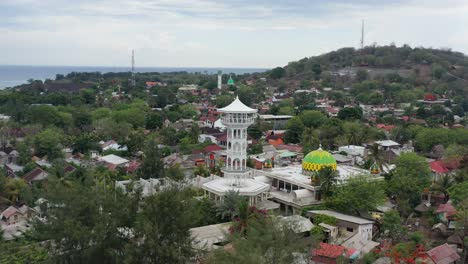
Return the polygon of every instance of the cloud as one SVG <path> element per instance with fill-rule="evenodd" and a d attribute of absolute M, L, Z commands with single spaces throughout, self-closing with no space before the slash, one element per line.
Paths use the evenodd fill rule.
<path fill-rule="evenodd" d="M 195 1 L 191 0 L 82 0 L 72 1 L 50 0 L 5 0 L 0 2 L 0 50 L 9 52 L 0 57 L 0 64 L 128 65 L 129 50 L 135 49 L 137 53 L 137 64 L 144 66 L 180 66 L 275 67 L 296 59 L 318 54 L 345 46 L 357 46 L 359 42 L 361 18 L 366 20 L 366 43 L 386 44 L 393 42 L 400 45 L 406 43 L 417 46 L 450 47 L 468 53 L 468 44 L 463 37 L 468 34 L 468 2 L 464 0 L 451 0 L 443 1 L 429 0 L 393 1 L 389 3 L 377 3 L 367 0 L 350 3 L 344 0 L 320 1 L 292 0 L 287 1 L 245 0 L 222 1 L 206 0 Z"/>

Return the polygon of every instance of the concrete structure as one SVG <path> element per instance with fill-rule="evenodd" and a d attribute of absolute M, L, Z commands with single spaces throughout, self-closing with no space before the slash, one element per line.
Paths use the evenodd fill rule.
<path fill-rule="evenodd" d="M 374 221 L 354 216 L 348 215 L 333 211 L 327 210 L 312 210 L 307 212 L 307 216 L 311 218 L 313 223 L 313 219 L 318 215 L 324 215 L 333 217 L 337 219 L 337 224 L 339 237 L 333 242 L 347 248 L 352 248 L 358 250 L 361 254 L 365 254 L 369 252 L 374 248 L 380 244 L 372 240 L 373 228 Z"/>
<path fill-rule="evenodd" d="M 255 170 L 254 179 L 263 181 L 271 186 L 269 194 L 269 199 L 280 204 L 280 212 L 285 215 L 299 214 L 304 207 L 321 203 L 320 190 L 320 186 L 312 184 L 312 177 L 303 173 L 303 168 L 301 164 L 293 164 L 285 167 L 276 167 L 266 170 Z M 360 175 L 369 175 L 369 171 L 350 166 L 337 164 L 337 171 L 338 175 L 337 180 L 337 184 L 345 184 L 348 179 Z M 379 177 L 372 176 L 372 179 L 378 179 L 382 177 Z"/>
<path fill-rule="evenodd" d="M 367 155 L 367 151 L 365 147 L 353 145 L 349 145 L 345 146 L 342 146 L 338 148 L 338 151 L 341 152 L 345 152 L 349 155 L 353 156 L 357 156 L 366 157 Z"/>
<path fill-rule="evenodd" d="M 204 184 L 202 188 L 205 190 L 206 195 L 218 202 L 222 202 L 224 195 L 230 191 L 238 192 L 242 196 L 248 197 L 249 205 L 257 205 L 257 207 L 267 209 L 273 209 L 277 206 L 267 201 L 267 192 L 270 186 L 264 182 L 253 180 L 252 173 L 247 167 L 247 127 L 254 123 L 258 111 L 245 105 L 237 98 L 231 104 L 217 111 L 221 113 L 221 121 L 226 128 L 227 137 L 226 142 L 226 164 L 223 171 L 224 177 Z"/>
<path fill-rule="evenodd" d="M 217 88 L 220 90 L 222 87 L 222 71 L 220 70 L 218 71 L 217 80 Z"/>

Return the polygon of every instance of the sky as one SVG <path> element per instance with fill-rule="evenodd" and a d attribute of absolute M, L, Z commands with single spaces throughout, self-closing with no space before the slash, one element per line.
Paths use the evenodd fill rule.
<path fill-rule="evenodd" d="M 0 0 L 0 64 L 17 65 L 130 66 L 131 49 L 135 50 L 136 67 L 213 67 L 268 68 L 283 66 L 292 61 L 321 54 L 344 47 L 359 47 L 361 35 L 361 21 L 365 20 L 365 44 L 387 45 L 393 43 L 398 46 L 405 45 L 439 48 L 448 48 L 468 54 L 468 0 L 395 0 L 391 1 L 375 0 L 286 0 L 127 0 Z"/>

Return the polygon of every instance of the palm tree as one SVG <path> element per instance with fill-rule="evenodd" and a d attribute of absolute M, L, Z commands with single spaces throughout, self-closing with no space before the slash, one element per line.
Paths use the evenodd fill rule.
<path fill-rule="evenodd" d="M 320 181 L 320 190 L 322 195 L 326 197 L 328 197 L 332 194 L 333 188 L 336 185 L 337 181 L 337 175 L 336 171 L 332 168 L 328 166 L 327 166 L 318 171 L 317 175 Z"/>
<path fill-rule="evenodd" d="M 374 143 L 370 148 L 371 151 L 369 155 L 369 158 L 375 162 L 379 167 L 381 172 L 383 171 L 383 164 L 385 163 L 383 154 L 378 144 Z"/>
<path fill-rule="evenodd" d="M 224 196 L 223 202 L 218 206 L 216 210 L 217 212 L 217 216 L 226 221 L 232 220 L 232 219 L 235 215 L 239 204 L 242 198 L 239 194 L 239 192 L 233 191 L 232 190 L 227 192 Z"/>
<path fill-rule="evenodd" d="M 432 184 L 431 189 L 433 191 L 437 191 L 443 193 L 445 197 L 445 201 L 449 200 L 448 199 L 448 190 L 454 183 L 454 181 L 451 175 L 445 174 Z"/>

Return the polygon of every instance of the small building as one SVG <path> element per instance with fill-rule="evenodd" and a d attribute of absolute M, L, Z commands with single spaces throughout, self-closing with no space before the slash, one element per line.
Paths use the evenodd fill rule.
<path fill-rule="evenodd" d="M 16 174 L 23 171 L 24 167 L 19 165 L 17 165 L 13 163 L 9 163 L 4 165 L 6 172 L 7 176 L 15 178 L 18 177 Z"/>
<path fill-rule="evenodd" d="M 348 249 L 343 246 L 324 243 L 320 243 L 319 248 L 311 250 L 311 264 L 332 264 L 341 263 L 337 261 L 340 258 L 352 259 L 357 258 L 356 251 L 355 249 Z"/>
<path fill-rule="evenodd" d="M 105 164 L 110 170 L 114 170 L 118 167 L 125 167 L 129 162 L 129 160 L 125 159 L 113 154 L 109 154 L 111 155 L 107 155 L 100 158 L 101 161 L 105 163 Z"/>
<path fill-rule="evenodd" d="M 379 245 L 379 243 L 372 241 L 373 229 L 374 221 L 354 216 L 348 215 L 333 211 L 327 210 L 312 210 L 307 212 L 308 217 L 312 218 L 312 223 L 314 218 L 318 215 L 324 215 L 336 218 L 337 222 L 336 225 L 338 228 L 338 232 L 339 236 L 334 242 L 348 248 L 352 248 L 356 249 L 360 251 L 360 253 L 365 254 L 369 252 L 374 248 Z"/>
<path fill-rule="evenodd" d="M 342 146 L 338 148 L 338 151 L 341 152 L 345 152 L 349 155 L 354 156 L 366 157 L 367 155 L 367 150 L 365 147 L 361 146 L 352 145 L 348 145 L 346 146 Z"/>
<path fill-rule="evenodd" d="M 31 184 L 36 181 L 40 181 L 44 180 L 48 178 L 49 174 L 41 168 L 39 167 L 37 167 L 35 168 L 26 174 L 22 177 L 24 181 L 25 181 L 29 184 Z"/>
<path fill-rule="evenodd" d="M 457 253 L 455 249 L 447 244 L 443 244 L 428 251 L 426 253 L 429 259 L 430 260 L 425 262 L 425 263 L 436 264 L 447 264 L 458 263 L 458 262 L 461 258 Z"/>
<path fill-rule="evenodd" d="M 0 214 L 0 220 L 4 222 L 7 225 L 12 225 L 17 223 L 23 221 L 27 220 L 28 216 L 28 212 L 29 210 L 28 206 L 24 205 L 20 207 L 18 207 L 10 206 Z"/>

